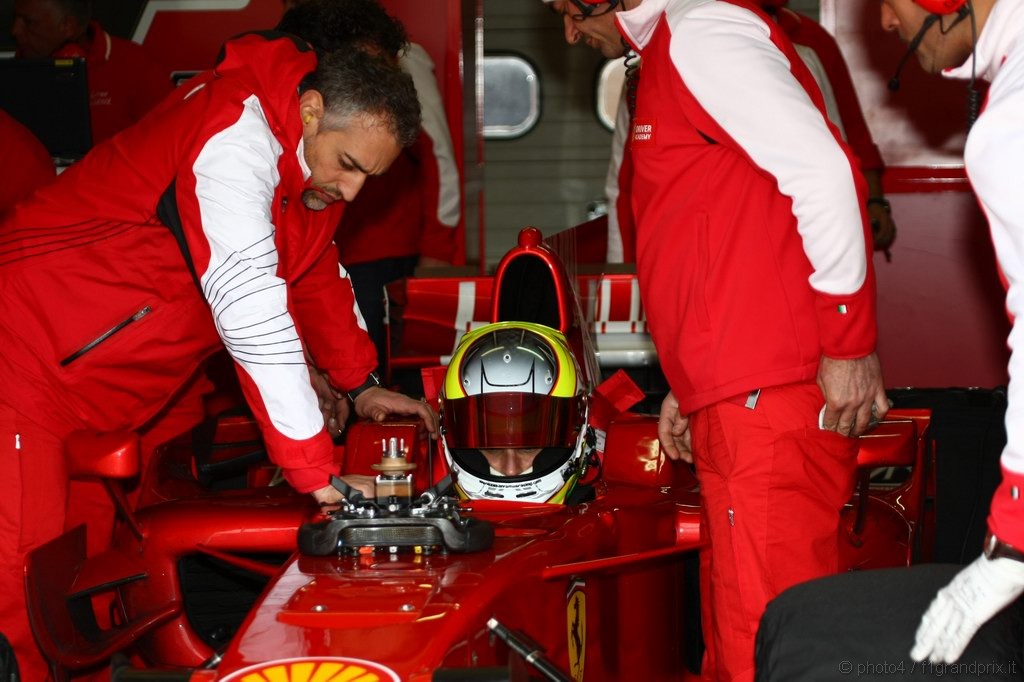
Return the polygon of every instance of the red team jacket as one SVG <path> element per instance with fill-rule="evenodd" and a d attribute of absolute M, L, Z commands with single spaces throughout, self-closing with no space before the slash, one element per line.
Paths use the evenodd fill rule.
<path fill-rule="evenodd" d="M 37 188 L 53 180 L 56 174 L 54 164 L 47 150 L 34 134 L 4 111 L 0 109 L 0 140 L 4 141 L 3 162 L 0 166 L 0 220 L 18 202 L 25 198 Z"/>
<path fill-rule="evenodd" d="M 799 56 L 774 22 L 745 4 L 728 2 L 647 0 L 636 9 L 616 15 L 622 33 L 644 59 L 630 146 L 634 156 L 633 205 L 637 226 L 637 258 L 640 287 L 660 361 L 683 413 L 759 387 L 814 380 L 822 353 L 833 358 L 860 358 L 874 351 L 876 337 L 874 283 L 870 259 L 871 239 L 864 211 L 866 189 L 851 152 L 826 117 L 820 92 Z"/>
<path fill-rule="evenodd" d="M 292 40 L 251 34 L 229 42 L 216 69 L 185 84 L 134 127 L 97 148 L 0 223 L 0 373 L 3 401 L 59 436 L 80 428 L 107 430 L 139 427 L 166 405 L 207 356 L 225 345 L 235 360 L 243 390 L 261 426 L 271 458 L 285 469 L 289 482 L 303 493 L 327 485 L 333 453 L 303 357 L 303 343 L 338 388 L 350 389 L 362 383 L 376 364 L 376 352 L 360 324 L 349 282 L 341 276 L 332 239 L 342 206 L 318 212 L 305 209 L 300 196 L 309 173 L 303 158 L 297 91 L 300 81 L 317 66 L 314 54 Z M 179 227 L 203 291 L 198 286 L 168 225 Z"/>

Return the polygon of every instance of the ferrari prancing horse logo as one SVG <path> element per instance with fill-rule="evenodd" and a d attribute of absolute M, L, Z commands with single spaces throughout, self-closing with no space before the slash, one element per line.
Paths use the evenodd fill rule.
<path fill-rule="evenodd" d="M 385 667 L 367 660 L 344 657 L 315 657 L 278 660 L 252 666 L 239 670 L 224 678 L 225 682 L 400 682 L 397 674 Z"/>
<path fill-rule="evenodd" d="M 576 682 L 582 682 L 584 675 L 584 667 L 586 651 L 586 605 L 585 582 L 581 580 L 572 580 L 569 585 L 567 593 L 567 625 L 568 655 L 572 679 Z"/>

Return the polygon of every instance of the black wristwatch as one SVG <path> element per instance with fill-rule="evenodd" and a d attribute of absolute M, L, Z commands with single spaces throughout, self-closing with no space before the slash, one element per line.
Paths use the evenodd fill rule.
<path fill-rule="evenodd" d="M 1005 558 L 1017 561 L 1024 562 L 1024 551 L 1002 541 L 992 533 L 988 532 L 985 538 L 983 551 L 985 556 L 990 560 L 998 558 Z"/>
<path fill-rule="evenodd" d="M 891 206 L 889 201 L 883 197 L 871 197 L 867 199 L 866 204 L 869 206 L 874 205 L 878 205 L 882 207 L 886 212 L 891 213 Z"/>
<path fill-rule="evenodd" d="M 381 386 L 381 382 L 380 378 L 376 372 L 371 372 L 365 382 L 359 386 L 347 392 L 347 395 L 350 400 L 354 404 L 357 397 L 370 388 Z"/>

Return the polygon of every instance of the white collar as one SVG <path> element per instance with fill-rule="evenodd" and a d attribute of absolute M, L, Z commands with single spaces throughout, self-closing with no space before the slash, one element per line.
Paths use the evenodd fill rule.
<path fill-rule="evenodd" d="M 995 77 L 1006 57 L 1014 48 L 1024 29 L 1024 3 L 1012 0 L 999 0 L 993 6 L 977 43 L 974 53 L 960 66 L 943 70 L 943 76 L 958 79 L 970 79 L 972 75 L 972 63 L 977 59 L 977 77 L 991 82 Z"/>
<path fill-rule="evenodd" d="M 618 12 L 615 17 L 620 31 L 631 45 L 640 51 L 646 46 L 670 0 L 643 0 L 638 6 L 632 9 Z"/>
<path fill-rule="evenodd" d="M 309 179 L 312 173 L 305 160 L 304 151 L 304 139 L 300 134 L 300 137 L 296 153 L 303 175 L 304 181 Z"/>

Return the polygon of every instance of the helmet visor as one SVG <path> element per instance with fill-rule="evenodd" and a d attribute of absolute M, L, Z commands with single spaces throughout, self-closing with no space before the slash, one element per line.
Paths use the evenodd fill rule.
<path fill-rule="evenodd" d="M 445 401 L 442 419 L 447 444 L 450 449 L 483 448 L 574 447 L 581 423 L 582 397 L 554 397 L 532 393 L 488 393 Z"/>

